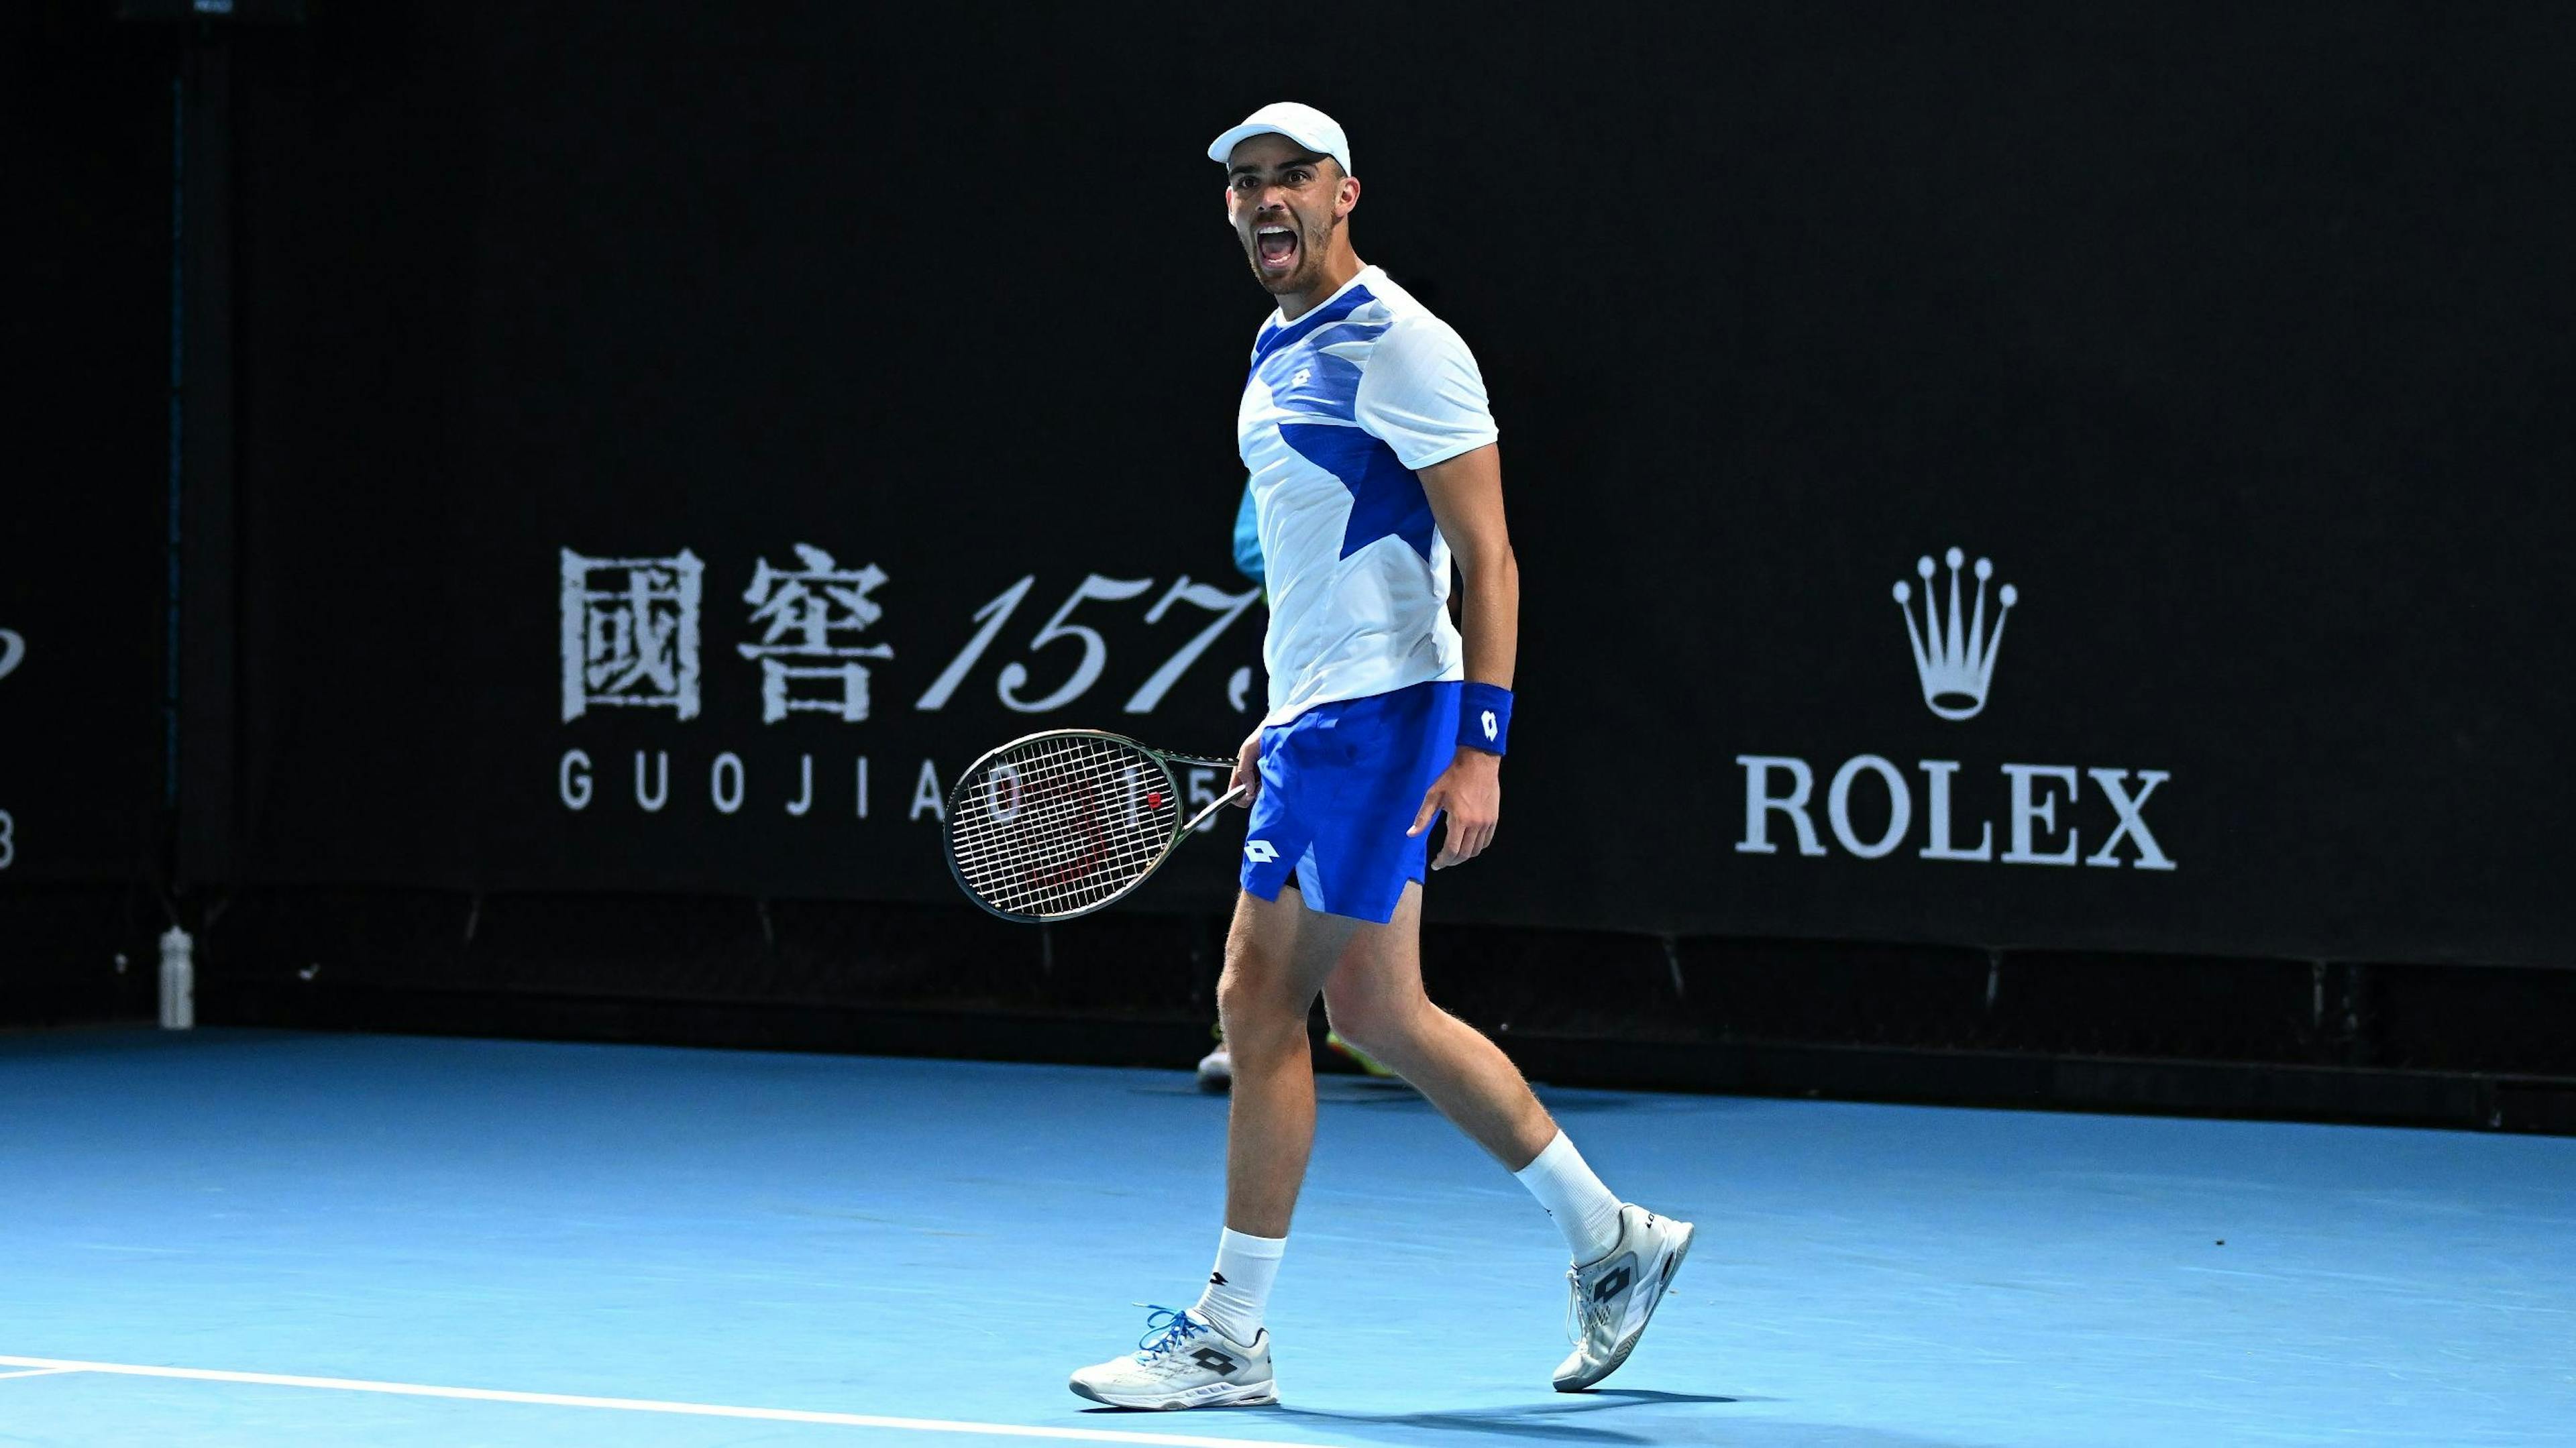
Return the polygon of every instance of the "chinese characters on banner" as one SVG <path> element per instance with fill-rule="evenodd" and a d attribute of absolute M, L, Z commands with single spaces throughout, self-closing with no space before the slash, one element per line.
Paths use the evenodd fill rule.
<path fill-rule="evenodd" d="M 1085 574 L 1016 649 L 1007 633 L 1026 601 L 1051 597 L 1034 573 L 1021 576 L 962 621 L 953 653 L 911 706 L 916 714 L 937 715 L 970 687 L 1014 714 L 1046 714 L 1069 708 L 1114 678 L 1125 715 L 1152 714 L 1260 595 L 1257 587 L 1230 592 L 1183 574 L 1158 590 L 1158 579 Z M 707 565 L 688 548 L 666 556 L 597 556 L 559 549 L 560 720 L 569 723 L 601 710 L 665 710 L 673 721 L 697 721 L 705 712 L 707 630 L 724 626 L 706 617 Z M 715 658 L 730 652 L 758 668 L 759 722 L 775 726 L 800 713 L 850 725 L 866 723 L 884 704 L 873 696 L 871 664 L 896 658 L 895 645 L 879 636 L 889 575 L 875 561 L 847 564 L 825 548 L 797 541 L 791 567 L 755 556 L 740 597 L 742 641 L 718 640 Z M 707 800 L 718 814 L 736 814 L 749 798 L 773 797 L 788 816 L 807 817 L 818 798 L 816 756 L 806 749 L 785 756 L 740 737 L 707 740 Z M 1110 638 L 1075 616 L 1124 605 L 1133 610 L 1122 637 L 1142 626 L 1158 641 L 1148 658 L 1114 668 Z M 647 747 L 634 755 L 634 804 L 645 815 L 659 814 L 672 799 L 670 752 Z M 565 809 L 582 813 L 595 798 L 591 752 L 577 745 L 562 752 L 556 785 Z M 914 775 L 907 818 L 937 818 L 945 810 L 937 763 L 924 757 Z M 848 815 L 869 818 L 870 757 L 863 748 L 849 759 Z M 1228 713 L 1257 712 L 1253 670 L 1239 665 L 1222 682 Z M 1189 781 L 1193 794 L 1214 798 L 1213 776 Z M 1054 688 L 1033 687 L 1034 675 L 1067 670 Z M 720 665 L 713 688 L 732 685 L 729 676 Z"/>
<path fill-rule="evenodd" d="M 567 549 L 561 551 L 560 598 L 562 720 L 576 720 L 595 707 L 671 708 L 682 721 L 699 715 L 699 628 L 702 562 L 686 549 L 670 558 L 589 558 Z"/>
<path fill-rule="evenodd" d="M 890 644 L 861 645 L 850 641 L 881 618 L 884 610 L 868 596 L 887 581 L 885 573 L 874 564 L 843 571 L 824 550 L 798 542 L 794 550 L 805 566 L 802 571 L 777 570 L 763 557 L 743 601 L 756 606 L 751 619 L 765 628 L 761 643 L 738 645 L 742 657 L 759 660 L 763 670 L 763 723 L 776 723 L 792 711 L 829 712 L 848 722 L 863 722 L 869 714 L 869 672 L 860 659 L 886 659 L 894 655 Z M 831 685 L 800 695 L 798 688 L 809 685 Z"/>
<path fill-rule="evenodd" d="M 560 550 L 561 719 L 569 723 L 598 708 L 668 709 L 680 721 L 702 714 L 701 647 L 705 564 L 686 548 L 668 557 L 596 557 Z M 756 640 L 735 645 L 739 656 L 760 665 L 761 722 L 773 725 L 796 713 L 818 713 L 856 724 L 872 716 L 870 662 L 894 658 L 892 644 L 869 637 L 886 612 L 875 595 L 889 577 L 875 562 L 846 568 L 827 550 L 802 542 L 792 545 L 799 567 L 783 568 L 760 556 L 742 596 Z M 1109 647 L 1098 630 L 1070 620 L 1081 605 L 1138 601 L 1155 589 L 1153 578 L 1119 579 L 1092 573 L 1081 579 L 1027 645 L 1032 654 L 1058 642 L 1078 643 L 1083 653 L 1068 680 L 1035 699 L 1022 693 L 1031 672 L 1023 661 L 1002 662 L 993 678 L 996 698 L 1015 713 L 1049 713 L 1074 703 L 1105 677 Z M 1258 587 L 1230 593 L 1184 574 L 1143 612 L 1146 625 L 1160 624 L 1177 606 L 1199 611 L 1208 621 L 1170 653 L 1124 700 L 1124 713 L 1152 713 L 1188 669 L 1260 598 Z M 917 701 L 918 711 L 939 712 L 978 667 L 1039 580 L 1026 574 L 974 613 L 976 628 Z M 1239 667 L 1226 684 L 1227 699 L 1236 712 L 1246 709 L 1251 671 Z"/>

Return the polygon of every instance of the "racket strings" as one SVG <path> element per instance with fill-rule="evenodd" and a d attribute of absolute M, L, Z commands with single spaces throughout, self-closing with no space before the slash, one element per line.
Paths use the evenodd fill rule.
<path fill-rule="evenodd" d="M 949 843 L 961 882 L 988 905 L 1008 914 L 1039 918 L 1079 913 L 1121 893 L 1153 869 L 1177 832 L 1180 803 L 1169 774 L 1156 760 L 1122 741 L 1076 735 L 1038 739 L 984 761 L 959 784 L 949 819 Z"/>
<path fill-rule="evenodd" d="M 1079 774 L 1060 769 L 1040 772 L 1033 788 L 1025 771 L 1019 776 L 1020 812 L 1011 829 L 992 831 L 988 840 L 967 847 L 968 870 L 1000 909 L 1038 917 L 1078 912 L 1120 892 L 1152 867 L 1168 842 L 1169 825 L 1156 830 L 1140 808 L 1134 821 L 1121 818 L 1132 784 L 1123 774 L 1104 778 L 1098 769 Z"/>

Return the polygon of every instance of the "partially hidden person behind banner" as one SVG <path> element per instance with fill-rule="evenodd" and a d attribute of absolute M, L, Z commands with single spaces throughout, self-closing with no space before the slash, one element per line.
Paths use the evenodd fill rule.
<path fill-rule="evenodd" d="M 1419 919 L 1430 826 L 1448 816 L 1434 870 L 1473 861 L 1494 839 L 1513 702 L 1519 583 L 1505 525 L 1497 437 L 1481 375 L 1459 336 L 1353 249 L 1347 222 L 1361 195 L 1343 128 L 1310 106 L 1276 103 L 1219 136 L 1207 153 L 1226 168 L 1225 211 L 1257 279 L 1279 305 L 1258 331 L 1236 424 L 1249 472 L 1273 606 L 1265 638 L 1269 712 L 1239 751 L 1235 781 L 1256 788 L 1218 999 L 1232 1070 L 1225 1218 L 1213 1272 L 1194 1307 L 1152 1308 L 1139 1350 L 1074 1372 L 1070 1388 L 1095 1401 L 1136 1408 L 1190 1408 L 1278 1401 L 1265 1311 L 1312 1146 L 1316 1105 L 1306 1019 L 1319 992 L 1335 1029 L 1398 1072 L 1525 1183 L 1569 1245 L 1574 1350 L 1553 1373 L 1560 1392 L 1587 1389 L 1626 1362 L 1691 1244 L 1692 1226 L 1622 1201 L 1601 1182 L 1495 1044 L 1427 1001 L 1419 972 Z M 1463 631 L 1445 612 L 1453 553 L 1463 585 Z"/>
<path fill-rule="evenodd" d="M 1268 600 L 1265 568 L 1258 528 L 1258 516 L 1248 477 L 1235 519 L 1232 541 L 1233 561 L 1239 572 L 1264 590 L 1265 606 Z M 1211 1029 L 1217 1043 L 1197 1064 L 1197 1081 L 1203 1091 L 1222 1093 L 1230 1088 L 1232 1075 L 1231 1056 L 1225 1043 L 1221 1018 Z M 1326 1046 L 1357 1065 L 1366 1074 L 1383 1079 L 1394 1077 L 1394 1072 L 1327 1026 Z"/>

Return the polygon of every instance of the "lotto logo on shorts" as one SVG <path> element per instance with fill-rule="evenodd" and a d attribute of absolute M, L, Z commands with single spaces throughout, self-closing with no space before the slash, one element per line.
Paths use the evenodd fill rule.
<path fill-rule="evenodd" d="M 1244 848 L 1244 853 L 1247 858 L 1255 863 L 1264 864 L 1274 862 L 1278 857 L 1277 852 L 1270 842 L 1259 840 L 1251 840 Z"/>

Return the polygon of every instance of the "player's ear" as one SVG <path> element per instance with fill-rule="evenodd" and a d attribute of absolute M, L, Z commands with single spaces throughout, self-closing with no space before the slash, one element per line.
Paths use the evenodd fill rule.
<path fill-rule="evenodd" d="M 1355 177 L 1344 174 L 1340 181 L 1337 214 L 1345 217 L 1355 209 L 1361 190 L 1360 184 Z"/>

